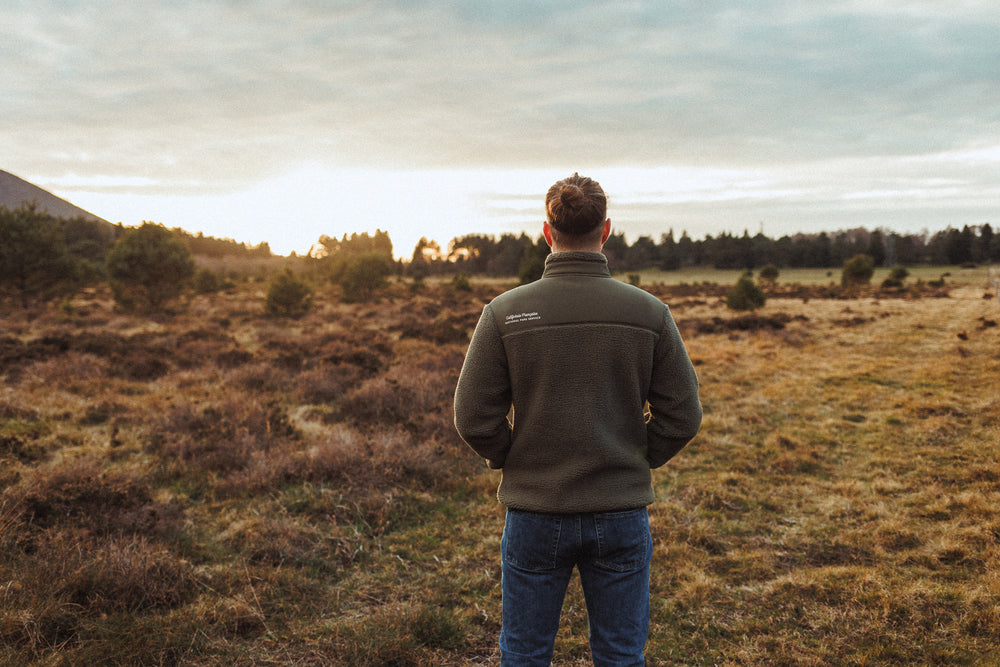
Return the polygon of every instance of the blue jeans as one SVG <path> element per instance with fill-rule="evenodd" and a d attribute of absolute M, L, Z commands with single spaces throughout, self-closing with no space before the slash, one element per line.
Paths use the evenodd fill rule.
<path fill-rule="evenodd" d="M 586 514 L 541 514 L 508 509 L 501 545 L 502 567 L 502 626 L 500 641 L 502 667 L 550 665 L 564 597 L 574 566 L 578 568 L 587 608 L 590 628 L 590 648 L 595 667 L 644 665 L 644 647 L 647 640 L 650 614 L 649 581 L 652 546 L 647 509 L 642 508 L 628 511 Z"/>

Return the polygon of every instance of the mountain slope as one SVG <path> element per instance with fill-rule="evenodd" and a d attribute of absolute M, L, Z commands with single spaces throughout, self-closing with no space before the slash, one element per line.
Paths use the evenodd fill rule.
<path fill-rule="evenodd" d="M 9 209 L 17 208 L 24 202 L 36 202 L 39 210 L 45 210 L 50 215 L 57 218 L 71 218 L 82 217 L 86 219 L 103 222 L 107 221 L 33 184 L 5 171 L 0 170 L 0 205 L 5 206 Z"/>

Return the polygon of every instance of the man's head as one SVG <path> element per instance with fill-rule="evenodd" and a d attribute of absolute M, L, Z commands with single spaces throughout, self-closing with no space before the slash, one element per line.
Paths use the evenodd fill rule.
<path fill-rule="evenodd" d="M 570 177 L 556 182 L 548 191 L 546 198 L 546 223 L 544 227 L 545 238 L 553 249 L 568 250 L 599 250 L 610 234 L 610 220 L 606 217 L 607 207 L 607 198 L 599 183 L 587 177 L 575 173 Z"/>

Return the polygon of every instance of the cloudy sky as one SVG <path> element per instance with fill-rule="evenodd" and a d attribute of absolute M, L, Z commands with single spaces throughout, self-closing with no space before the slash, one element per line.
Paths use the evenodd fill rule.
<path fill-rule="evenodd" d="M 577 171 L 600 180 L 609 194 L 612 222 L 631 242 L 639 235 L 763 232 L 769 236 L 864 226 L 908 233 L 1000 221 L 1000 7 L 995 0 L 708 1 L 652 0 L 465 0 L 268 1 L 4 0 L 0 7 L 0 166 L 109 220 L 134 225 L 146 220 L 252 243 L 267 241 L 275 252 L 304 252 L 321 236 L 387 229 L 399 255 L 408 256 L 421 235 L 446 243 L 466 233 L 539 232 L 543 193 L 553 181 Z"/>

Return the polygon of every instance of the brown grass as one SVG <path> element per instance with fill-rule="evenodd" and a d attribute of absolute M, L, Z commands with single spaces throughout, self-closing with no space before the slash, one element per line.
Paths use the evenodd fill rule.
<path fill-rule="evenodd" d="M 0 315 L 0 664 L 123 664 L 444 665 L 495 664 L 500 611 L 498 553 L 503 511 L 493 498 L 497 479 L 458 440 L 451 423 L 451 398 L 467 340 L 483 303 L 501 288 L 477 283 L 471 293 L 429 284 L 418 292 L 396 284 L 370 303 L 349 305 L 319 290 L 312 313 L 293 322 L 264 317 L 262 286 L 253 282 L 216 294 L 192 297 L 184 311 L 151 320 L 115 313 L 107 294 L 92 289 L 66 308 Z M 651 508 L 655 543 L 650 665 L 992 664 L 1000 630 L 1000 469 L 995 446 L 1000 440 L 1000 331 L 996 304 L 975 281 L 951 287 L 950 297 L 916 298 L 910 293 L 843 298 L 773 298 L 754 315 L 732 314 L 711 290 L 675 297 L 668 286 L 651 287 L 672 305 L 702 379 L 706 421 L 696 441 L 654 476 L 659 501 Z M 586 612 L 576 580 L 566 601 L 555 664 L 588 664 Z"/>

